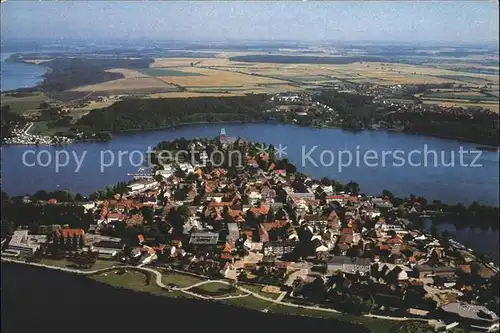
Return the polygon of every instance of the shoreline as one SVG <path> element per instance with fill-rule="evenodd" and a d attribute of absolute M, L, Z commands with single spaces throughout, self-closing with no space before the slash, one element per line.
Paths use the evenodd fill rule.
<path fill-rule="evenodd" d="M 199 276 L 202 281 L 186 287 L 169 287 L 162 282 L 162 278 L 163 274 L 155 269 L 143 266 L 119 265 L 93 270 L 86 271 L 36 263 L 30 263 L 2 257 L 0 261 L 9 263 L 35 267 L 47 270 L 52 270 L 79 275 L 85 277 L 123 269 L 128 270 L 140 271 L 144 273 L 149 273 L 154 275 L 154 281 L 157 286 L 169 292 L 175 291 L 179 291 L 200 300 L 214 301 L 228 299 L 238 297 L 208 297 L 188 290 L 202 284 L 209 283 L 220 283 L 230 285 L 232 284 L 225 279 L 212 279 Z M 262 300 L 284 306 L 328 313 L 333 313 L 339 315 L 344 315 L 346 314 L 336 309 L 285 302 L 264 296 L 257 292 L 242 287 L 238 284 L 236 288 L 246 293 L 246 296 L 253 296 Z M 400 321 L 415 320 L 427 321 L 426 319 L 400 316 L 395 317 L 391 316 L 384 316 L 367 313 L 355 317 L 363 317 L 387 320 L 396 322 Z M 173 270 L 176 273 L 183 275 L 192 275 L 192 273 L 183 271 Z M 230 306 L 240 307 L 250 310 L 254 310 L 249 307 L 233 305 Z M 319 318 L 317 317 L 305 314 L 300 315 L 313 318 Z M 161 297 L 171 297 L 165 295 Z M 179 298 L 175 296 L 172 298 Z"/>
<path fill-rule="evenodd" d="M 43 63 L 32 63 L 24 61 L 20 61 L 11 59 L 11 55 L 17 54 L 9 52 L 1 54 L 9 54 L 9 56 L 1 60 L 2 63 L 8 64 L 14 66 L 18 65 L 21 66 L 28 66 L 40 68 L 44 69 L 44 73 L 37 75 L 36 82 L 32 85 L 28 87 L 21 87 L 13 88 L 6 90 L 1 90 L 1 94 L 8 93 L 13 93 L 27 91 L 32 90 L 36 91 L 39 90 L 41 84 L 45 78 L 46 73 L 51 72 L 51 68 L 43 65 Z"/>
<path fill-rule="evenodd" d="M 359 133 L 367 131 L 375 131 L 389 133 L 398 133 L 422 137 L 426 137 L 446 140 L 463 143 L 473 144 L 477 145 L 476 149 L 487 152 L 498 152 L 500 148 L 500 145 L 496 146 L 485 144 L 472 140 L 461 137 L 453 137 L 445 135 L 424 133 L 420 132 L 407 132 L 402 130 L 382 128 L 373 128 L 353 129 L 340 126 L 331 126 L 333 125 L 319 127 L 317 126 L 306 126 L 292 123 L 277 121 L 223 121 L 211 122 L 205 121 L 187 122 L 155 128 L 141 129 L 133 129 L 109 132 L 112 136 L 117 135 L 138 134 L 142 133 L 166 131 L 172 131 L 182 127 L 205 125 L 230 124 L 242 125 L 267 124 L 296 126 L 320 130 L 333 129 L 341 129 L 339 130 L 355 133 Z M 113 137 L 108 140 L 87 140 L 75 141 L 69 144 L 94 142 L 95 143 L 99 143 L 112 141 Z M 34 146 L 37 144 L 19 144 L 1 143 L 1 146 Z M 43 146 L 57 146 L 55 145 L 40 145 Z M 67 144 L 63 144 L 65 147 Z"/>

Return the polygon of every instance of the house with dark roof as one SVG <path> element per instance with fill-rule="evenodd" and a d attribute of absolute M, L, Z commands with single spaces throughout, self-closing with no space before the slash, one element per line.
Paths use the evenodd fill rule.
<path fill-rule="evenodd" d="M 351 257 L 343 256 L 335 256 L 327 261 L 327 270 L 329 274 L 337 271 L 341 271 L 345 273 L 349 273 L 353 274 L 359 271 L 361 274 L 365 274 L 369 273 L 371 264 L 371 260 L 368 258 Z"/>
<path fill-rule="evenodd" d="M 198 232 L 190 234 L 189 244 L 196 245 L 216 245 L 218 241 L 219 237 L 219 233 L 207 232 Z"/>

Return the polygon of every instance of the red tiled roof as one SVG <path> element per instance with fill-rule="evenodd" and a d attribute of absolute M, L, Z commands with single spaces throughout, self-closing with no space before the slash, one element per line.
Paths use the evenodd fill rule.
<path fill-rule="evenodd" d="M 85 233 L 83 229 L 58 229 L 56 232 L 57 237 L 61 237 L 65 238 L 72 237 L 76 236 L 77 237 L 83 236 Z"/>
<path fill-rule="evenodd" d="M 233 256 L 229 254 L 223 253 L 225 254 L 223 254 L 219 257 L 223 260 L 232 260 L 233 258 Z"/>
<path fill-rule="evenodd" d="M 334 200 L 341 200 L 354 201 L 358 201 L 358 197 L 354 196 L 350 196 L 336 195 L 329 195 L 325 197 L 327 198 L 325 199 Z"/>
<path fill-rule="evenodd" d="M 211 201 L 208 206 L 211 207 L 218 207 L 231 206 L 232 204 L 232 202 L 223 202 Z"/>
<path fill-rule="evenodd" d="M 343 228 L 341 232 L 341 234 L 353 234 L 353 232 L 352 228 Z"/>
<path fill-rule="evenodd" d="M 290 222 L 287 220 L 275 220 L 274 222 L 270 222 L 262 223 L 262 226 L 265 230 L 269 231 L 273 229 L 275 229 L 288 225 Z"/>
<path fill-rule="evenodd" d="M 269 211 L 269 206 L 265 205 L 261 205 L 260 207 L 252 207 L 250 210 L 253 214 L 258 215 L 267 215 Z"/>
<path fill-rule="evenodd" d="M 402 239 L 401 238 L 396 236 L 396 237 L 391 238 L 386 241 L 387 244 L 402 244 L 404 243 Z"/>

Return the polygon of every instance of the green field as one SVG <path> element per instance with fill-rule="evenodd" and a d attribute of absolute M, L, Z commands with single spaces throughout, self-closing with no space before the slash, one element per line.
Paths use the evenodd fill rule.
<path fill-rule="evenodd" d="M 234 296 L 239 295 L 243 295 L 246 293 L 241 292 L 233 287 L 225 284 L 215 282 L 213 283 L 208 283 L 189 289 L 191 292 L 202 295 L 206 296 L 217 297 Z"/>
<path fill-rule="evenodd" d="M 432 75 L 435 77 L 446 79 L 459 81 L 466 82 L 482 84 L 482 83 L 489 82 L 488 80 L 479 77 L 475 77 L 464 75 Z"/>
<path fill-rule="evenodd" d="M 148 279 L 146 273 L 128 269 L 121 275 L 119 270 L 113 271 L 92 276 L 90 278 L 97 281 L 108 284 L 115 287 L 129 289 L 142 292 L 146 292 L 163 295 L 167 294 L 167 292 L 157 286 L 153 278 Z"/>
<path fill-rule="evenodd" d="M 60 267 L 69 268 L 75 268 L 73 263 L 72 262 L 65 259 L 42 258 L 40 262 L 42 264 Z M 97 270 L 114 266 L 118 266 L 122 264 L 115 261 L 107 260 L 97 260 L 93 266 L 88 269 L 81 269 L 84 270 Z"/>
<path fill-rule="evenodd" d="M 30 128 L 29 134 L 36 135 L 53 135 L 57 132 L 66 132 L 69 128 L 69 126 L 67 127 L 56 126 L 54 127 L 49 126 L 50 122 L 44 121 L 39 121 L 32 124 L 34 124 L 31 129 Z"/>
<path fill-rule="evenodd" d="M 30 110 L 37 110 L 42 102 L 46 101 L 47 97 L 43 94 L 39 93 L 34 93 L 33 95 L 22 97 L 15 97 L 2 94 L 1 99 L 1 106 L 8 105 L 10 106 L 11 111 L 18 113 L 23 113 Z"/>
<path fill-rule="evenodd" d="M 162 273 L 162 281 L 165 285 L 166 284 L 172 283 L 181 288 L 190 286 L 203 281 L 202 279 L 197 277 L 186 274 L 181 274 L 173 272 Z"/>
<path fill-rule="evenodd" d="M 459 92 L 455 93 L 449 93 L 434 92 L 430 93 L 426 93 L 421 97 L 426 98 L 447 99 L 465 100 L 478 101 L 499 101 L 498 97 L 485 95 L 483 94 L 472 95 L 468 95 L 460 94 Z"/>
<path fill-rule="evenodd" d="M 207 89 L 205 90 L 214 89 L 235 89 L 242 88 L 246 89 L 243 85 L 229 86 L 220 85 L 212 87 L 206 86 L 184 86 L 184 88 L 193 89 Z"/>
<path fill-rule="evenodd" d="M 368 328 L 375 333 L 388 333 L 391 327 L 397 324 L 395 321 L 350 315 L 292 307 L 271 303 L 267 301 L 259 299 L 253 296 L 246 296 L 248 297 L 220 300 L 218 302 L 251 309 L 258 310 L 268 309 L 269 313 L 275 313 L 295 315 L 302 315 L 329 319 L 333 319 L 360 324 Z M 147 279 L 147 274 L 133 270 L 128 269 L 122 274 L 117 274 L 118 270 L 88 277 L 94 280 L 119 288 L 123 288 L 160 295 L 172 297 L 193 298 L 193 296 L 188 295 L 180 291 L 167 292 L 157 286 L 153 278 Z M 163 274 L 163 283 L 174 283 L 178 285 L 188 286 L 202 280 L 188 275 L 174 273 Z M 207 291 L 207 294 L 219 291 L 228 287 L 219 283 L 211 283 L 203 285 L 197 288 Z M 261 286 L 254 286 L 243 284 L 242 286 L 248 289 L 263 294 L 267 294 L 257 290 Z"/>
<path fill-rule="evenodd" d="M 182 71 L 165 68 L 145 68 L 143 69 L 139 69 L 138 71 L 146 75 L 152 76 L 154 77 L 175 76 L 205 76 L 205 75 L 197 73 L 186 72 Z"/>

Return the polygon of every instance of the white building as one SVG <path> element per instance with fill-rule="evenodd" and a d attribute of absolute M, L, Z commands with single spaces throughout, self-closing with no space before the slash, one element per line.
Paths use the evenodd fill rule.
<path fill-rule="evenodd" d="M 142 179 L 143 180 L 139 180 L 132 183 L 128 186 L 129 191 L 135 192 L 138 191 L 143 191 L 157 187 L 159 184 L 158 182 L 154 180 Z"/>
<path fill-rule="evenodd" d="M 21 253 L 31 255 L 35 253 L 39 249 L 41 244 L 46 242 L 46 237 L 44 236 L 35 237 L 28 235 L 28 230 L 17 230 L 19 231 L 14 231 L 13 235 L 8 245 L 8 250 L 18 251 Z"/>

